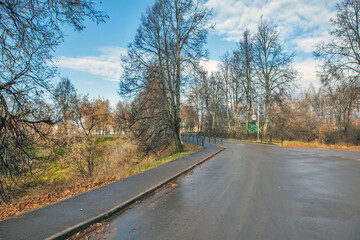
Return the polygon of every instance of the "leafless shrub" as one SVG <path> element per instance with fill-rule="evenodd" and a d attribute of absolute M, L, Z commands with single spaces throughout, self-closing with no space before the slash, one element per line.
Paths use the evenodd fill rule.
<path fill-rule="evenodd" d="M 96 169 L 99 164 L 99 156 L 101 156 L 98 150 L 99 150 L 93 139 L 87 136 L 83 136 L 79 138 L 78 137 L 77 141 L 72 144 L 66 156 L 67 160 L 71 161 L 74 165 L 75 171 L 85 178 L 91 178 L 94 176 Z"/>

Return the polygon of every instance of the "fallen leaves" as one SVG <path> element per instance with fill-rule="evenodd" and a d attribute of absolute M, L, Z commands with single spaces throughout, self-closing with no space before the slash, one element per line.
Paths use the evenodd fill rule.
<path fill-rule="evenodd" d="M 77 184 L 73 186 L 64 188 L 58 188 L 47 193 L 34 197 L 30 197 L 23 199 L 19 202 L 8 204 L 4 204 L 0 206 L 0 220 L 3 220 L 12 216 L 18 215 L 41 207 L 47 206 L 62 200 L 75 196 L 93 189 L 107 184 L 117 180 L 114 178 L 110 178 L 106 181 L 98 182 L 94 183 L 90 182 L 87 183 Z M 84 211 L 81 208 L 80 211 Z"/>
<path fill-rule="evenodd" d="M 88 229 L 81 231 L 75 234 L 75 235 L 68 239 L 68 240 L 85 239 L 93 239 L 93 237 L 101 237 L 97 239 L 102 239 L 101 236 L 104 232 L 108 229 L 109 225 L 107 222 L 100 222 L 90 226 Z"/>

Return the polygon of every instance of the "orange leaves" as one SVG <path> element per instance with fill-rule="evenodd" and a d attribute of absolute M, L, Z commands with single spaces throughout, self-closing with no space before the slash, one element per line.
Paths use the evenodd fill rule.
<path fill-rule="evenodd" d="M 110 178 L 105 181 L 102 181 L 94 183 L 91 182 L 79 184 L 72 186 L 64 188 L 58 188 L 50 192 L 34 197 L 27 198 L 20 201 L 16 203 L 9 204 L 5 204 L 0 206 L 0 220 L 3 220 L 9 217 L 13 216 L 36 209 L 42 207 L 46 206 L 65 199 L 71 197 L 78 195 L 82 193 L 104 185 L 117 180 L 116 178 Z M 80 211 L 84 211 L 84 209 L 80 209 Z"/>
<path fill-rule="evenodd" d="M 75 239 L 92 239 L 92 237 L 98 236 L 105 232 L 109 225 L 107 222 L 101 222 L 92 225 L 87 229 L 83 231 L 81 231 L 74 235 L 73 237 L 69 238 L 70 240 Z"/>

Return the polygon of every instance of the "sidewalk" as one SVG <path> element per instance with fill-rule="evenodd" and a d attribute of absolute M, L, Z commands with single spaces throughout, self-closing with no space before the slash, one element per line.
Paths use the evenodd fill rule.
<path fill-rule="evenodd" d="M 187 170 L 202 162 L 223 149 L 222 147 L 213 145 L 205 144 L 205 148 L 202 150 L 149 170 L 82 194 L 42 208 L 0 221 L 0 239 L 7 239 L 11 240 L 24 239 L 64 239 L 80 230 L 85 228 L 94 223 L 102 220 L 124 209 L 138 200 L 152 192 L 162 185 L 167 183 Z"/>

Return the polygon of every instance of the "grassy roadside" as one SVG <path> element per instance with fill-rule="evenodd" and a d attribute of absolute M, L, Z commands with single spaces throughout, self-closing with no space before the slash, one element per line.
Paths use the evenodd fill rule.
<path fill-rule="evenodd" d="M 351 145 L 345 144 L 322 144 L 314 141 L 314 142 L 291 141 L 283 141 L 283 145 L 281 145 L 281 141 L 277 140 L 273 140 L 272 142 L 273 144 L 289 148 L 313 148 L 324 149 L 345 150 L 360 150 L 360 146 Z M 261 140 L 255 139 L 242 140 L 234 139 L 228 139 L 234 141 L 252 142 L 261 143 Z M 270 143 L 270 139 L 263 139 L 263 143 Z"/>
<path fill-rule="evenodd" d="M 32 189 L 28 189 L 25 195 L 14 200 L 10 203 L 0 205 L 0 220 L 52 204 L 70 197 L 72 197 L 93 189 L 150 169 L 200 150 L 202 147 L 184 144 L 184 152 L 174 154 L 174 148 L 172 145 L 162 153 L 160 157 L 154 156 L 149 156 L 141 159 L 136 152 L 136 147 L 130 143 L 127 139 L 108 139 L 95 139 L 101 148 L 102 157 L 101 161 L 97 167 L 98 169 L 96 176 L 90 179 L 84 179 L 77 175 L 71 163 L 67 162 L 57 162 L 49 163 L 38 177 L 40 184 Z"/>
<path fill-rule="evenodd" d="M 203 148 L 201 147 L 195 146 L 187 144 L 185 144 L 184 148 L 184 152 L 174 154 L 167 157 L 161 158 L 155 161 L 146 162 L 139 164 L 140 165 L 127 171 L 126 174 L 127 176 L 139 173 L 158 166 L 185 156 L 189 155 L 189 154 L 199 150 Z"/>
<path fill-rule="evenodd" d="M 291 141 L 284 141 L 283 143 L 283 147 L 294 148 L 311 148 L 326 149 L 345 150 L 360 150 L 360 146 L 349 145 L 343 144 L 332 144 L 326 145 L 328 144 L 323 144 L 315 142 L 311 142 Z M 281 145 L 281 143 L 278 143 L 278 145 Z"/>

